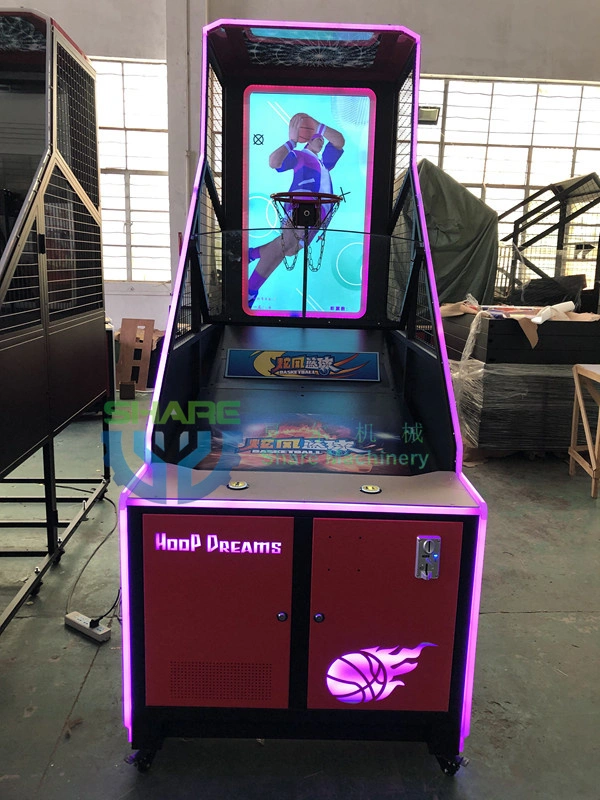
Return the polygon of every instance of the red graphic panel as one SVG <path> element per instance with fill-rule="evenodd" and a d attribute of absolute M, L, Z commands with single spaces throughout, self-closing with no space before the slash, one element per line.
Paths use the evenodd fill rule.
<path fill-rule="evenodd" d="M 269 708 L 285 708 L 288 704 L 293 534 L 292 518 L 149 514 L 144 516 L 143 541 L 146 705 Z M 281 613 L 288 616 L 283 622 L 277 618 Z"/>
<path fill-rule="evenodd" d="M 399 521 L 395 520 L 318 519 L 314 521 L 308 708 L 373 710 L 444 711 L 448 709 L 458 592 L 462 535 L 462 524 L 458 522 Z M 426 580 L 415 577 L 417 537 L 441 537 L 438 579 Z"/>

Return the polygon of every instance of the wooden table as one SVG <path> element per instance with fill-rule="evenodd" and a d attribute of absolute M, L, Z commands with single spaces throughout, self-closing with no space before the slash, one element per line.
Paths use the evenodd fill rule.
<path fill-rule="evenodd" d="M 575 464 L 577 463 L 592 477 L 591 497 L 597 499 L 600 479 L 600 364 L 575 364 L 573 370 L 575 389 L 571 435 L 571 443 L 569 449 L 569 475 L 575 475 Z M 593 439 L 585 404 L 584 389 L 589 394 L 598 407 L 599 411 L 595 434 Z M 580 418 L 583 426 L 586 444 L 578 445 L 578 435 Z"/>

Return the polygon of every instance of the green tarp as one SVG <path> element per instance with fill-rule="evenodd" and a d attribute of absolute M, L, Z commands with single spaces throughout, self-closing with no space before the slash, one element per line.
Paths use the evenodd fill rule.
<path fill-rule="evenodd" d="M 432 163 L 424 159 L 417 164 L 439 298 L 441 303 L 463 301 L 469 292 L 482 304 L 488 304 L 493 302 L 498 250 L 498 215 L 458 182 Z"/>

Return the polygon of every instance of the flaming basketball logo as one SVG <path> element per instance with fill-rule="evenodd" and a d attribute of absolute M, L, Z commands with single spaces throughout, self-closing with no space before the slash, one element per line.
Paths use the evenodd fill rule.
<path fill-rule="evenodd" d="M 417 659 L 425 647 L 435 647 L 435 644 L 425 642 L 412 649 L 398 647 L 389 649 L 380 647 L 368 648 L 338 657 L 328 668 L 326 682 L 330 693 L 342 702 L 353 704 L 382 700 L 387 697 L 399 686 L 405 685 L 399 676 L 412 671 L 418 666 Z"/>

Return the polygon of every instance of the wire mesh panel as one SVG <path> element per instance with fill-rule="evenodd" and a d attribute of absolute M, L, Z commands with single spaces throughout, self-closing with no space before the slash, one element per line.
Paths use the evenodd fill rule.
<path fill-rule="evenodd" d="M 60 170 L 56 167 L 44 195 L 49 309 L 50 320 L 86 312 L 103 307 L 103 292 L 100 237 L 100 227 L 69 184 Z"/>
<path fill-rule="evenodd" d="M 179 299 L 177 313 L 175 323 L 175 340 L 181 339 L 191 333 L 192 329 L 192 305 L 191 268 L 191 261 L 189 255 L 186 264 Z"/>
<path fill-rule="evenodd" d="M 48 112 L 45 75 L 46 63 L 47 21 L 27 13 L 15 15 L 0 11 L 0 259 L 3 255 L 47 145 Z"/>
<path fill-rule="evenodd" d="M 412 139 L 412 128 L 413 94 L 414 88 L 413 84 L 414 76 L 412 70 L 405 80 L 398 96 L 396 147 L 394 171 L 394 203 L 397 199 L 404 181 L 405 176 L 410 166 Z"/>
<path fill-rule="evenodd" d="M 95 85 L 94 78 L 58 43 L 57 48 L 57 147 L 75 176 L 95 206 L 99 205 Z"/>
<path fill-rule="evenodd" d="M 406 329 L 408 337 L 417 339 L 423 344 L 438 352 L 438 347 L 432 308 L 432 300 L 422 235 L 418 219 L 412 187 L 407 194 L 391 238 L 387 307 L 387 315 L 390 320 L 401 324 L 402 329 Z"/>
<path fill-rule="evenodd" d="M 175 340 L 180 339 L 197 330 L 201 324 L 200 303 L 200 293 L 204 291 L 209 316 L 218 315 L 222 309 L 222 237 L 215 211 L 205 181 L 199 188 L 196 223 L 196 235 L 192 235 L 190 239 L 175 323 Z"/>
<path fill-rule="evenodd" d="M 208 311 L 211 316 L 220 314 L 222 310 L 222 290 L 223 270 L 222 257 L 223 247 L 222 236 L 216 214 L 211 201 L 206 185 L 202 185 L 199 196 L 198 219 L 198 251 L 203 283 L 207 301 Z"/>
<path fill-rule="evenodd" d="M 412 260 L 413 245 L 412 234 L 412 222 L 405 214 L 401 214 L 399 218 L 390 241 L 390 264 L 388 276 L 387 317 L 392 321 L 399 322 L 407 289 Z"/>
<path fill-rule="evenodd" d="M 37 228 L 35 222 L 29 233 L 0 308 L 0 331 L 4 333 L 18 331 L 32 326 L 41 323 L 41 309 L 38 252 Z"/>
<path fill-rule="evenodd" d="M 211 66 L 209 72 L 207 106 L 208 115 L 207 120 L 207 140 L 206 144 L 207 160 L 220 201 L 222 197 L 222 142 L 223 120 L 223 92 L 220 82 Z"/>
<path fill-rule="evenodd" d="M 424 344 L 437 351 L 437 340 L 433 315 L 432 310 L 432 301 L 428 275 L 425 262 L 423 261 L 419 272 L 416 307 L 415 332 L 415 338 Z"/>

